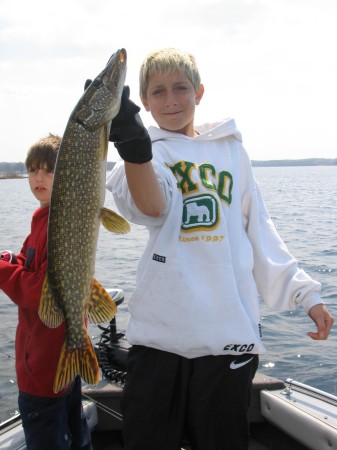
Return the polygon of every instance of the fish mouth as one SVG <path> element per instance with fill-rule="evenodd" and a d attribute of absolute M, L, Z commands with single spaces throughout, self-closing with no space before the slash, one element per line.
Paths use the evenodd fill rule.
<path fill-rule="evenodd" d="M 125 49 L 123 48 L 118 50 L 109 58 L 106 67 L 107 68 L 111 66 L 116 62 L 118 62 L 121 64 L 127 61 L 127 53 Z"/>
<path fill-rule="evenodd" d="M 126 61 L 127 53 L 126 55 L 126 50 L 123 48 L 119 50 L 120 54 L 119 52 L 120 62 L 124 62 L 125 59 Z"/>
<path fill-rule="evenodd" d="M 123 48 L 116 51 L 110 58 L 108 62 L 104 71 L 102 72 L 101 77 L 104 85 L 109 85 L 112 81 L 116 88 L 118 85 L 122 88 L 125 81 L 126 71 L 127 51 Z"/>
<path fill-rule="evenodd" d="M 123 89 L 126 77 L 127 65 L 127 55 L 126 51 L 123 47 L 111 55 L 103 71 L 92 81 L 84 92 L 80 100 L 81 105 L 73 111 L 72 119 L 84 129 L 89 130 L 97 130 L 99 125 L 106 124 L 114 118 L 119 112 Z"/>

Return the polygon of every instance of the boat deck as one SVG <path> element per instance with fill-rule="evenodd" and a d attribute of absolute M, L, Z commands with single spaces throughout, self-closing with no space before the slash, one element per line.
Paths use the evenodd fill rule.
<path fill-rule="evenodd" d="M 249 414 L 251 437 L 249 450 L 337 450 L 337 397 L 318 391 L 316 397 L 311 393 L 307 396 L 306 386 L 287 379 L 287 386 L 282 381 L 257 373 L 253 383 Z M 94 450 L 123 450 L 121 434 L 122 417 L 120 413 L 120 399 L 123 387 L 117 383 L 111 383 L 102 379 L 96 387 L 88 386 L 83 386 L 83 401 L 84 409 L 91 432 Z M 24 435 L 21 423 L 20 417 L 16 416 L 0 426 L 0 449 L 21 450 L 26 450 Z M 182 444 L 182 450 L 191 450 L 189 446 Z"/>
<path fill-rule="evenodd" d="M 249 446 L 249 450 L 306 450 L 306 448 L 283 433 L 270 424 L 264 423 L 259 424 L 253 424 L 251 427 L 251 437 Z M 92 436 L 93 448 L 96 450 L 123 450 L 120 431 L 93 431 Z M 183 450 L 190 450 L 190 446 L 184 446 Z"/>
<path fill-rule="evenodd" d="M 119 405 L 119 401 L 122 388 L 116 384 L 112 384 L 102 381 L 98 388 L 86 387 L 82 390 L 86 398 L 93 398 L 96 403 L 98 415 L 98 424 L 94 429 L 92 433 L 93 446 L 95 450 L 123 450 L 121 435 L 121 422 L 118 416 L 120 412 Z M 251 437 L 249 450 L 305 450 L 306 448 L 265 420 L 261 415 L 260 398 L 260 393 L 261 389 L 269 390 L 284 389 L 284 383 L 273 378 L 257 373 L 253 383 L 251 405 L 249 413 L 251 428 Z M 115 418 L 108 412 L 112 410 L 117 413 Z M 190 448 L 187 444 L 183 449 L 190 450 Z M 104 406 L 104 410 L 100 410 L 100 404 Z"/>

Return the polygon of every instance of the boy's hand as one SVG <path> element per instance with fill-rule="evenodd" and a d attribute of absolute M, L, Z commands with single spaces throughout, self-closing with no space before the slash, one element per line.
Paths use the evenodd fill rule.
<path fill-rule="evenodd" d="M 84 86 L 84 91 L 88 88 L 92 81 L 91 79 L 87 79 Z"/>
<path fill-rule="evenodd" d="M 129 86 L 124 86 L 121 100 L 121 104 L 119 112 L 116 117 L 112 120 L 110 131 L 109 140 L 113 142 L 122 159 L 128 162 L 140 164 L 150 161 L 152 158 L 152 143 L 146 128 L 145 128 L 139 115 L 140 108 L 133 102 L 129 99 L 130 91 Z"/>
<path fill-rule="evenodd" d="M 326 306 L 322 304 L 318 304 L 314 306 L 309 310 L 309 315 L 315 323 L 317 327 L 317 332 L 309 332 L 306 334 L 314 340 L 323 340 L 327 339 L 334 321 L 332 316 Z"/>
<path fill-rule="evenodd" d="M 124 86 L 121 100 L 121 104 L 119 112 L 116 117 L 112 120 L 109 137 L 109 141 L 113 142 L 119 154 L 123 160 L 132 163 L 139 164 L 147 162 L 152 159 L 152 143 L 146 128 L 145 128 L 139 115 L 140 108 L 133 102 L 129 99 L 130 91 L 129 86 Z M 84 89 L 87 89 L 91 82 L 89 78 L 85 83 Z"/>

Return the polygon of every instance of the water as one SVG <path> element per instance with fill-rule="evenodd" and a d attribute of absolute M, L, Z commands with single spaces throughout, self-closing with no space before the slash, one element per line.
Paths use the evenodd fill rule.
<path fill-rule="evenodd" d="M 335 198 L 337 191 L 337 167 L 279 167 L 253 169 L 272 217 L 280 234 L 292 253 L 300 262 L 300 266 L 323 285 L 322 298 L 337 319 L 337 205 Z M 314 325 L 300 307 L 295 312 L 277 313 L 270 311 L 262 302 L 262 320 L 264 341 L 268 352 L 261 357 L 259 370 L 263 373 L 283 379 L 289 377 L 336 395 L 337 391 L 336 371 L 337 367 L 336 334 L 335 327 L 331 332 L 329 340 L 316 342 L 306 336 L 307 332 L 315 329 Z M 134 287 L 137 263 L 147 240 L 147 232 L 143 227 L 132 225 L 131 233 L 124 236 L 116 236 L 101 228 L 97 251 L 96 278 L 106 287 L 119 287 L 125 291 L 125 302 L 119 307 L 117 321 L 119 330 L 124 332 L 127 319 L 127 303 Z M 27 180 L 0 180 L 1 219 L 0 226 L 0 249 L 11 249 L 18 252 L 30 228 L 31 215 L 38 205 L 30 192 Z M 17 410 L 17 389 L 14 362 L 14 345 L 17 316 L 16 306 L 0 290 L 0 421 L 7 419 Z M 93 341 L 97 340 L 98 331 L 96 327 L 88 326 Z M 106 205 L 115 209 L 111 196 L 107 192 Z"/>

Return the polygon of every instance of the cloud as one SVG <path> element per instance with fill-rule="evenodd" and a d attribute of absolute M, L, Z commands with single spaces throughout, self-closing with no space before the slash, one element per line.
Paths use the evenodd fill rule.
<path fill-rule="evenodd" d="M 1 157 L 8 160 L 24 160 L 26 149 L 42 134 L 50 132 L 62 133 L 67 120 L 82 91 L 85 80 L 96 76 L 116 49 L 123 47 L 128 51 L 127 83 L 131 88 L 131 96 L 138 104 L 138 69 L 145 55 L 156 48 L 172 46 L 192 52 L 197 58 L 205 88 L 205 96 L 196 113 L 196 123 L 215 121 L 228 116 L 234 116 L 243 134 L 244 140 L 251 157 L 255 159 L 289 157 L 300 151 L 314 156 L 328 149 L 326 154 L 335 152 L 334 140 L 337 66 L 335 55 L 337 8 L 336 0 L 173 0 L 169 3 L 159 3 L 153 0 L 114 2 L 110 0 L 74 0 L 15 2 L 11 0 L 0 0 L 0 113 L 5 122 L 4 130 L 0 135 Z M 147 124 L 152 123 L 151 117 L 142 110 L 143 121 Z"/>

